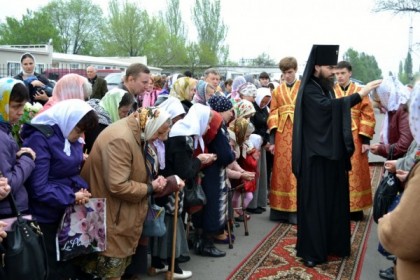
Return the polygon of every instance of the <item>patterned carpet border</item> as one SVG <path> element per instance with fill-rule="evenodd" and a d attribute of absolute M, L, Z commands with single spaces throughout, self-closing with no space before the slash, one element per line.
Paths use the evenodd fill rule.
<path fill-rule="evenodd" d="M 351 226 L 352 230 L 351 245 L 351 256 L 343 259 L 330 257 L 328 263 L 312 268 L 305 267 L 295 256 L 296 226 L 285 224 L 279 224 L 270 231 L 267 235 L 251 252 L 231 273 L 227 278 L 232 280 L 253 279 L 260 279 L 273 280 L 277 279 L 298 280 L 321 280 L 338 279 L 342 280 L 359 279 L 362 270 L 363 262 L 367 247 L 367 241 L 370 231 L 372 222 L 371 213 L 371 208 L 364 213 L 368 215 L 365 220 L 361 222 L 352 222 Z M 382 170 L 382 165 L 372 165 L 371 173 L 372 189 L 374 191 L 381 178 Z"/>

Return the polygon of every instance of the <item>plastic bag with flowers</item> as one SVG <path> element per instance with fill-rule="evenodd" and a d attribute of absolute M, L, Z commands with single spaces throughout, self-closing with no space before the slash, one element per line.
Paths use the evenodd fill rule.
<path fill-rule="evenodd" d="M 56 236 L 57 250 L 57 260 L 65 261 L 71 259 L 80 255 L 104 251 L 106 248 L 106 198 L 91 198 L 88 203 L 81 205 L 72 205 L 66 208 L 66 209 Z"/>
<path fill-rule="evenodd" d="M 23 124 L 28 123 L 30 123 L 31 119 L 43 108 L 43 105 L 37 102 L 32 105 L 31 103 L 27 102 L 24 107 L 24 111 L 23 114 L 17 123 L 13 125 L 12 129 L 12 133 L 20 147 L 22 143 L 22 141 L 19 134 L 20 134 L 20 130 Z"/>

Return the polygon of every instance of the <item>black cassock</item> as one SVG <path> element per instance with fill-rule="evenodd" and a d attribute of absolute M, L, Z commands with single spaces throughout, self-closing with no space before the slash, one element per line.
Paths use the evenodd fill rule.
<path fill-rule="evenodd" d="M 327 261 L 327 255 L 333 255 L 342 257 L 350 255 L 350 217 L 348 172 L 351 168 L 350 158 L 354 150 L 354 146 L 351 131 L 351 116 L 350 108 L 361 101 L 359 94 L 355 94 L 344 98 L 336 99 L 333 91 L 323 88 L 316 77 L 311 77 L 302 92 L 298 97 L 295 111 L 292 160 L 293 171 L 297 179 L 297 206 L 298 210 L 297 221 L 298 228 L 296 249 L 298 257 L 319 263 Z"/>

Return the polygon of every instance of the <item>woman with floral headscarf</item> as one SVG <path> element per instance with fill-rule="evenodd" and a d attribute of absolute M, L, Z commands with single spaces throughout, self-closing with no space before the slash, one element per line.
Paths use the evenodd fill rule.
<path fill-rule="evenodd" d="M 192 101 L 194 96 L 196 93 L 197 80 L 189 77 L 182 77 L 175 81 L 175 82 L 170 92 L 170 96 L 173 96 L 178 98 L 181 102 L 184 107 L 185 112 L 189 113 L 188 112 L 189 108 L 193 105 Z"/>
<path fill-rule="evenodd" d="M 241 99 L 243 100 L 240 100 L 233 105 L 234 115 L 234 117 L 235 119 L 242 118 L 250 119 L 255 113 L 256 111 L 254 107 L 253 103 L 245 99 Z"/>
<path fill-rule="evenodd" d="M 232 89 L 230 95 L 226 96 L 229 98 L 234 101 L 236 101 L 240 100 L 239 91 L 240 86 L 246 83 L 246 81 L 244 77 L 242 76 L 239 76 L 235 77 L 232 83 Z"/>
<path fill-rule="evenodd" d="M 383 80 L 381 84 L 376 90 L 373 96 L 374 102 L 381 110 L 385 112 L 385 116 L 381 133 L 381 142 L 377 143 L 371 144 L 370 151 L 374 154 L 389 158 L 391 145 L 393 148 L 393 153 L 392 158 L 395 159 L 399 158 L 405 155 L 413 139 L 412 135 L 409 128 L 407 105 L 406 106 L 410 94 L 407 88 L 396 78 L 392 76 L 389 76 Z"/>
<path fill-rule="evenodd" d="M 19 149 L 18 145 L 13 137 L 11 133 L 13 124 L 17 123 L 23 113 L 23 109 L 25 104 L 29 99 L 28 91 L 22 81 L 10 78 L 0 79 L 0 159 L 0 168 L 1 176 L 7 178 L 8 183 L 15 198 L 18 209 L 23 213 L 29 213 L 28 196 L 24 183 L 30 175 L 35 167 L 36 154 L 32 149 L 26 146 Z M 0 219 L 13 216 L 13 215 L 8 199 L 0 201 Z"/>
<path fill-rule="evenodd" d="M 378 236 L 381 243 L 385 249 L 395 255 L 397 258 L 395 274 L 396 279 L 418 279 L 420 276 L 420 265 L 418 260 L 420 259 L 420 235 L 418 234 L 420 230 L 420 216 L 417 214 L 420 210 L 420 146 L 417 147 L 416 161 L 407 178 L 404 192 L 398 205 L 395 209 L 382 217 L 378 222 Z M 409 110 L 409 126 L 416 142 L 420 144 L 420 84 L 413 89 Z"/>
<path fill-rule="evenodd" d="M 81 137 L 85 130 L 92 129 L 98 122 L 96 114 L 91 107 L 82 100 L 74 99 L 68 99 L 60 102 L 32 119 L 30 125 L 25 124 L 22 129 L 23 145 L 32 148 L 37 155 L 35 162 L 35 168 L 25 184 L 28 190 L 31 214 L 36 218 L 44 235 L 50 274 L 48 279 L 59 279 L 73 272 L 64 270 L 65 264 L 56 261 L 56 246 L 55 237 L 62 217 L 67 206 L 75 204 L 83 204 L 89 200 L 90 194 L 87 190 L 89 186 L 79 175 L 83 157 L 83 141 Z"/>

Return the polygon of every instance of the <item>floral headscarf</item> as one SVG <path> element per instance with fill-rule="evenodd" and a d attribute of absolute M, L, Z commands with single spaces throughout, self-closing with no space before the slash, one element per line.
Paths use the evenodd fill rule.
<path fill-rule="evenodd" d="M 58 125 L 65 139 L 64 147 L 64 151 L 67 156 L 71 155 L 70 143 L 67 138 L 71 132 L 76 126 L 81 119 L 90 111 L 94 109 L 85 102 L 81 100 L 77 99 L 70 99 L 68 100 L 64 100 L 58 103 L 49 109 L 41 113 L 35 117 L 31 120 L 31 124 L 41 124 L 53 126 L 54 125 Z M 83 137 L 78 139 L 79 143 L 84 143 Z"/>
<path fill-rule="evenodd" d="M 23 83 L 22 81 L 14 79 L 9 77 L 10 78 L 4 78 L 0 79 L 0 122 L 9 122 L 9 105 L 10 97 L 13 87 L 18 83 Z"/>
<path fill-rule="evenodd" d="M 211 107 L 196 103 L 191 107 L 185 117 L 174 124 L 170 132 L 169 137 L 182 136 L 194 136 L 194 148 L 197 148 L 199 144 L 202 151 L 204 151 L 204 141 L 202 137 L 204 134 L 208 125 L 210 116 L 210 108 Z"/>
<path fill-rule="evenodd" d="M 242 118 L 250 118 L 256 112 L 254 106 L 250 101 L 243 99 L 242 99 L 234 105 L 235 119 Z"/>
<path fill-rule="evenodd" d="M 119 105 L 123 97 L 127 92 L 121 89 L 117 88 L 113 88 L 112 90 L 107 92 L 104 96 L 99 103 L 100 106 L 105 109 L 105 110 L 109 115 L 112 121 L 113 122 L 114 122 L 120 119 L 118 111 L 119 107 Z"/>
<path fill-rule="evenodd" d="M 417 83 L 417 84 L 414 88 L 411 93 L 409 112 L 409 121 L 411 132 L 415 140 L 418 144 L 418 149 L 420 145 L 420 91 L 420 83 Z"/>
<path fill-rule="evenodd" d="M 251 83 L 246 83 L 242 85 L 241 85 L 238 90 L 239 94 L 240 95 L 252 97 L 255 97 L 257 92 L 257 89 L 255 85 Z"/>
<path fill-rule="evenodd" d="M 191 89 L 196 87 L 197 81 L 197 80 L 192 78 L 186 77 L 181 77 L 175 81 L 170 92 L 170 96 L 172 96 L 176 97 L 181 101 L 185 100 L 189 100 L 190 102 L 190 97 L 189 97 Z"/>
<path fill-rule="evenodd" d="M 159 129 L 162 125 L 170 120 L 170 115 L 164 110 L 154 107 L 147 108 L 139 108 L 139 120 L 140 126 L 144 134 L 144 140 L 149 141 L 152 137 Z"/>

